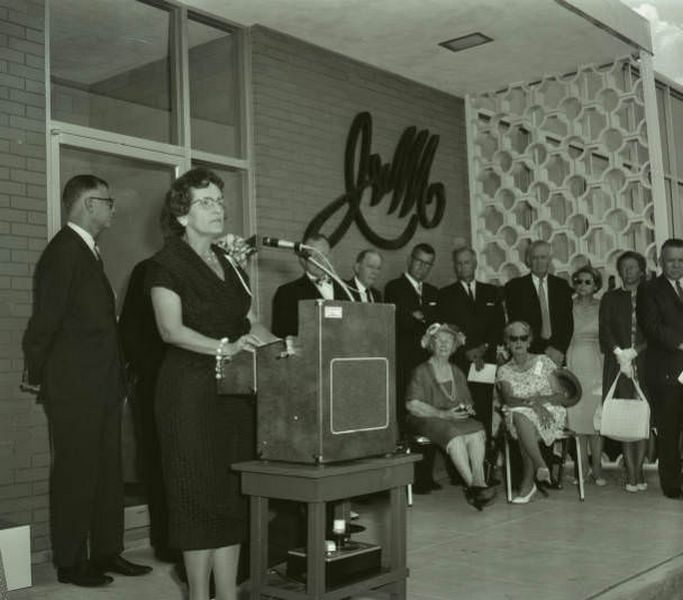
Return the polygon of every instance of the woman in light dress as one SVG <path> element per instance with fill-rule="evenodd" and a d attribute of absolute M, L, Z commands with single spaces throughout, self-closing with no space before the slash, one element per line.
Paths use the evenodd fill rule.
<path fill-rule="evenodd" d="M 585 472 L 577 475 L 587 480 L 590 476 L 598 486 L 604 486 L 607 482 L 603 476 L 601 463 L 602 439 L 595 427 L 595 413 L 601 405 L 602 388 L 603 359 L 599 342 L 599 312 L 600 302 L 593 296 L 602 288 L 602 278 L 599 271 L 587 265 L 578 269 L 572 276 L 572 282 L 576 293 L 573 306 L 574 332 L 567 354 L 567 367 L 579 378 L 583 392 L 580 402 L 568 409 L 568 427 L 580 435 L 580 446 Z M 590 467 L 587 458 L 589 445 L 591 458 Z"/>
<path fill-rule="evenodd" d="M 539 445 L 540 440 L 548 446 L 562 435 L 566 422 L 566 410 L 562 405 L 565 395 L 554 373 L 558 367 L 548 356 L 529 353 L 528 349 L 532 339 L 531 326 L 522 321 L 513 321 L 504 328 L 504 340 L 511 355 L 510 361 L 499 367 L 496 378 L 505 406 L 504 410 L 507 414 L 507 425 L 512 436 L 519 441 L 523 464 L 522 480 L 518 495 L 511 502 L 515 504 L 527 504 L 539 489 L 547 495 L 546 487 L 551 483 L 550 472 L 543 458 Z"/>

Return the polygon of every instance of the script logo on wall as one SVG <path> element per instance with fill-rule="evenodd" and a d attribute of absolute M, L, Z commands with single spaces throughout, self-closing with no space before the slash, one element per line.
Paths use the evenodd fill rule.
<path fill-rule="evenodd" d="M 378 153 L 371 154 L 372 130 L 372 118 L 369 112 L 362 112 L 355 117 L 350 128 L 346 144 L 344 166 L 345 193 L 333 201 L 316 215 L 307 226 L 304 237 L 319 233 L 327 221 L 346 206 L 346 212 L 333 232 L 328 235 L 332 247 L 340 241 L 353 223 L 370 243 L 379 248 L 391 250 L 403 247 L 414 237 L 418 225 L 428 230 L 438 226 L 443 217 L 446 203 L 445 186 L 440 182 L 429 183 L 430 171 L 440 136 L 431 134 L 425 129 L 418 131 L 415 126 L 407 127 L 402 134 L 397 145 L 391 162 L 382 164 L 382 159 Z M 361 204 L 364 192 L 370 188 L 369 206 L 377 206 L 387 195 L 391 194 L 387 210 L 388 216 L 397 212 L 397 219 L 409 217 L 402 233 L 396 238 L 386 239 L 374 231 L 363 214 Z"/>

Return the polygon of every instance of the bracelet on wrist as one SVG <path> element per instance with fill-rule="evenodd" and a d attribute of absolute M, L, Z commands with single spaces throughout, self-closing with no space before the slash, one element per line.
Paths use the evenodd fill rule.
<path fill-rule="evenodd" d="M 224 362 L 229 362 L 230 358 L 225 352 L 227 344 L 229 343 L 229 339 L 225 337 L 220 340 L 215 353 L 215 378 L 218 380 L 223 379 L 223 366 Z"/>

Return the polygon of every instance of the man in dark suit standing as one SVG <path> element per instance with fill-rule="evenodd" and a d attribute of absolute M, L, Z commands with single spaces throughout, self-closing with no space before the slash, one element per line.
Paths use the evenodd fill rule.
<path fill-rule="evenodd" d="M 340 286 L 329 278 L 321 269 L 308 259 L 309 254 L 301 254 L 300 260 L 304 273 L 301 277 L 278 287 L 274 296 L 272 306 L 272 332 L 279 337 L 298 336 L 298 304 L 300 300 L 304 300 L 324 298 L 330 300 L 348 300 L 348 297 Z M 329 257 L 330 247 L 328 239 L 323 234 L 316 234 L 304 240 L 304 245 L 316 249 L 310 253 L 311 258 L 323 263 Z"/>
<path fill-rule="evenodd" d="M 399 277 L 387 283 L 385 289 L 384 302 L 396 304 L 396 377 L 397 419 L 400 430 L 405 433 L 406 401 L 405 392 L 414 368 L 427 359 L 429 354 L 421 345 L 421 340 L 428 326 L 437 320 L 437 288 L 425 282 L 435 261 L 435 250 L 431 245 L 423 243 L 415 245 L 407 260 L 407 270 Z M 423 449 L 424 459 L 416 465 L 416 475 L 413 491 L 417 493 L 426 493 L 441 487 L 432 477 L 435 448 L 431 446 Z"/>
<path fill-rule="evenodd" d="M 671 238 L 662 245 L 660 260 L 662 274 L 639 287 L 637 298 L 637 318 L 647 340 L 648 348 L 646 368 L 646 378 L 652 394 L 654 419 L 658 434 L 658 467 L 662 492 L 668 498 L 679 499 L 683 497 L 681 486 L 681 449 L 680 438 L 683 427 L 683 239 Z"/>
<path fill-rule="evenodd" d="M 52 550 L 60 582 L 84 586 L 102 586 L 113 581 L 105 572 L 140 576 L 152 568 L 131 563 L 120 556 L 123 546 L 123 489 L 120 439 L 121 415 L 124 386 L 117 330 L 114 294 L 106 277 L 95 239 L 109 226 L 115 209 L 106 181 L 91 175 L 78 175 L 67 182 L 62 197 L 68 222 L 48 244 L 37 265 L 35 275 L 34 309 L 23 342 L 29 384 L 40 386 L 40 395 L 46 409 L 52 444 L 51 504 Z"/>
<path fill-rule="evenodd" d="M 350 280 L 347 283 L 353 296 L 356 301 L 372 303 L 382 302 L 382 297 L 381 292 L 374 287 L 379 277 L 382 266 L 382 257 L 375 249 L 366 249 L 359 253 L 354 264 L 354 277 Z"/>
<path fill-rule="evenodd" d="M 558 365 L 562 365 L 565 359 L 565 355 L 573 334 L 573 314 L 572 289 L 565 280 L 549 273 L 551 261 L 551 247 L 546 241 L 533 241 L 528 248 L 526 255 L 526 263 L 532 272 L 524 276 L 514 278 L 505 285 L 505 299 L 509 321 L 525 321 L 531 326 L 533 338 L 530 348 L 531 353 L 545 353 Z"/>
<path fill-rule="evenodd" d="M 505 316 L 500 293 L 496 286 L 475 280 L 477 261 L 475 251 L 470 247 L 463 247 L 453 251 L 453 263 L 457 281 L 439 290 L 438 297 L 438 315 L 439 321 L 456 325 L 466 335 L 466 343 L 455 353 L 455 362 L 467 377 L 472 363 L 478 371 L 487 363 L 496 363 L 497 346 L 502 343 L 502 331 L 505 324 Z M 487 436 L 490 440 L 492 424 L 492 406 L 493 384 L 470 382 L 468 385 L 472 394 L 476 416 L 484 424 Z"/>

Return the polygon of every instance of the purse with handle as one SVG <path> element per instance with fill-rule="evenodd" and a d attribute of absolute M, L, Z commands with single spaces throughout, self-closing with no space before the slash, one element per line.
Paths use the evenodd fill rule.
<path fill-rule="evenodd" d="M 650 409 L 649 404 L 636 379 L 632 379 L 637 398 L 614 398 L 617 381 L 624 374 L 619 372 L 607 393 L 602 408 L 600 423 L 600 435 L 622 442 L 632 442 L 650 438 Z"/>

